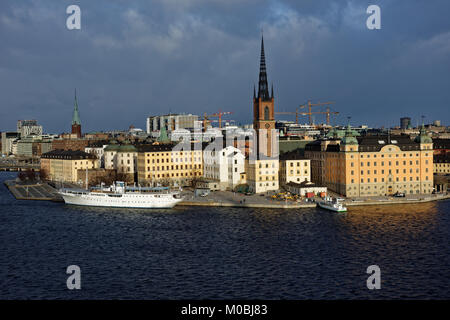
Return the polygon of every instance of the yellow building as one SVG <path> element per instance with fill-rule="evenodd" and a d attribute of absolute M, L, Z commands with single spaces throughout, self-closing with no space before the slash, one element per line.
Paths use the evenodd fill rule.
<path fill-rule="evenodd" d="M 249 192 L 260 193 L 279 189 L 279 178 L 278 174 L 279 168 L 279 163 L 278 159 L 274 160 L 270 159 L 266 160 L 257 160 L 245 159 L 245 165 L 246 181 L 249 187 Z"/>
<path fill-rule="evenodd" d="M 158 184 L 169 185 L 189 185 L 195 179 L 200 179 L 203 173 L 202 158 L 202 148 L 198 150 L 194 148 L 190 150 L 185 151 L 174 150 L 174 144 L 160 144 L 156 145 L 143 145 L 138 147 L 137 163 L 138 179 L 138 183 L 142 185 L 154 185 Z"/>
<path fill-rule="evenodd" d="M 436 174 L 450 174 L 450 154 L 437 154 L 439 155 L 434 155 L 433 160 L 433 172 Z"/>
<path fill-rule="evenodd" d="M 311 181 L 310 160 L 305 158 L 294 151 L 285 153 L 280 156 L 279 184 L 284 187 L 287 183 L 292 182 L 300 184 L 302 182 Z"/>
<path fill-rule="evenodd" d="M 320 183 L 326 186 L 331 190 L 348 197 L 392 195 L 398 192 L 408 194 L 430 194 L 433 190 L 433 155 L 432 140 L 427 136 L 423 126 L 419 135 L 414 141 L 408 136 L 393 136 L 389 135 L 375 136 L 354 137 L 349 126 L 343 139 L 331 141 L 317 141 L 306 146 L 305 151 L 305 157 L 315 159 L 316 162 L 311 161 L 311 166 L 320 165 L 322 173 L 321 182 L 312 177 L 313 182 Z"/>
<path fill-rule="evenodd" d="M 49 180 L 56 181 L 77 183 L 81 182 L 78 176 L 78 170 L 98 168 L 98 164 L 97 157 L 91 154 L 86 153 L 82 151 L 66 150 L 54 150 L 41 155 L 41 170 L 46 171 Z"/>

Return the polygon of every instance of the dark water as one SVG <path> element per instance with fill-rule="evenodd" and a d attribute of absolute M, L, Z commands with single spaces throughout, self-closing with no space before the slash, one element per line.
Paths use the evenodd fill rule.
<path fill-rule="evenodd" d="M 450 201 L 416 205 L 353 208 L 345 215 L 315 209 L 295 210 L 274 210 L 223 208 L 179 208 L 154 211 L 83 208 L 48 202 L 16 201 L 2 183 L 0 187 L 0 299 L 41 299 L 65 298 L 74 299 L 131 299 L 321 299 L 384 298 L 437 299 L 450 298 Z M 81 290 L 68 290 L 66 286 L 66 267 L 74 264 L 81 267 Z M 381 290 L 368 290 L 366 286 L 366 267 L 374 264 L 381 267 Z M 15 175 L 3 172 L 0 176 L 1 182 Z"/>

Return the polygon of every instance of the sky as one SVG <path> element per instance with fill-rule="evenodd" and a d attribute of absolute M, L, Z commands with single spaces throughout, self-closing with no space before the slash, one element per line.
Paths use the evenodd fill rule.
<path fill-rule="evenodd" d="M 450 0 L 400 0 L 185 0 L 59 0 L 1 0 L 0 8 L 0 131 L 15 130 L 18 119 L 37 119 L 47 133 L 70 132 L 75 87 L 76 88 L 83 132 L 127 129 L 131 125 L 144 130 L 147 116 L 169 113 L 213 113 L 220 110 L 234 113 L 223 118 L 234 119 L 237 124 L 251 123 L 253 86 L 258 80 L 261 33 L 264 39 L 269 86 L 274 85 L 276 111 L 293 111 L 309 99 L 313 101 L 334 101 L 331 109 L 341 113 L 332 118 L 332 124 L 346 124 L 349 116 L 352 125 L 367 125 L 374 127 L 399 125 L 399 117 L 410 116 L 414 126 L 423 114 L 427 123 L 437 119 L 449 126 L 450 103 Z M 67 30 L 67 7 L 74 3 L 81 8 L 81 30 Z M 378 5 L 381 10 L 381 30 L 369 30 L 366 25 L 368 5 Z M 295 116 L 278 115 L 279 120 L 295 120 Z M 317 114 L 314 121 L 323 123 L 324 117 Z M 316 111 L 324 111 L 325 107 L 316 107 Z"/>

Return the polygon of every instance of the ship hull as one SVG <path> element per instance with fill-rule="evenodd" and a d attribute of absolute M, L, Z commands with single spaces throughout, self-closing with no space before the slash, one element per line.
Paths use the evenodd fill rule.
<path fill-rule="evenodd" d="M 347 208 L 345 207 L 335 207 L 331 205 L 325 203 L 319 202 L 317 203 L 321 208 L 336 212 L 347 212 Z"/>
<path fill-rule="evenodd" d="M 162 194 L 158 195 L 148 194 L 120 194 L 88 193 L 77 194 L 61 192 L 60 194 L 63 198 L 66 204 L 84 206 L 104 207 L 125 208 L 141 208 L 145 209 L 162 208 L 173 208 L 178 203 L 182 201 L 182 199 L 178 199 L 169 194 Z"/>

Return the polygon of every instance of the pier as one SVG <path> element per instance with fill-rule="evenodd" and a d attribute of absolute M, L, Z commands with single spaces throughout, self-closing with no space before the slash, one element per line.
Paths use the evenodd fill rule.
<path fill-rule="evenodd" d="M 50 201 L 63 202 L 63 199 L 57 194 L 57 190 L 44 182 L 39 183 L 29 183 L 25 184 L 21 183 L 17 183 L 13 180 L 5 181 L 5 184 L 12 194 L 17 200 L 31 200 Z"/>

